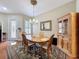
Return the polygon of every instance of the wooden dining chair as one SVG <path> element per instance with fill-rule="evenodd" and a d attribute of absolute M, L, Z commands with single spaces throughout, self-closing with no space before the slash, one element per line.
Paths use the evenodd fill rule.
<path fill-rule="evenodd" d="M 32 45 L 34 43 L 30 42 L 30 40 L 26 38 L 25 34 L 22 34 L 22 44 L 24 47 L 24 53 L 26 48 L 28 51 L 28 47 Z"/>
<path fill-rule="evenodd" d="M 22 44 L 24 47 L 24 52 L 27 47 L 28 49 L 28 40 L 25 35 L 26 34 L 22 34 Z"/>
<path fill-rule="evenodd" d="M 52 49 L 52 43 L 53 35 L 52 35 L 47 42 L 41 43 L 45 45 L 44 47 L 42 44 L 42 49 L 43 47 L 48 56 L 48 59 L 51 59 Z"/>
<path fill-rule="evenodd" d="M 52 49 L 52 42 L 50 38 L 48 42 L 47 53 L 48 55 L 48 59 L 51 59 Z"/>

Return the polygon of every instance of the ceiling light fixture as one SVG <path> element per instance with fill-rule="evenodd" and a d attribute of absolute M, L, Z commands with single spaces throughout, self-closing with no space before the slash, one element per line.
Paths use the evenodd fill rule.
<path fill-rule="evenodd" d="M 7 10 L 7 8 L 6 7 L 2 7 L 3 10 Z"/>
<path fill-rule="evenodd" d="M 6 7 L 2 6 L 0 6 L 0 11 L 7 11 L 8 9 Z"/>
<path fill-rule="evenodd" d="M 4 10 L 7 10 L 7 8 L 3 7 Z"/>
<path fill-rule="evenodd" d="M 32 23 L 38 23 L 38 21 L 35 17 L 34 14 L 35 16 L 34 11 L 34 7 L 36 6 L 37 2 L 36 0 L 31 0 L 31 4 L 33 5 L 33 16 L 30 20 L 30 23 L 34 24 Z"/>

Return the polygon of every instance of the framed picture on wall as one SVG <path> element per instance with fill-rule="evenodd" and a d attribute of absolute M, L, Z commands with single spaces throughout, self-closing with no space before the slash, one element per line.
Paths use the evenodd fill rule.
<path fill-rule="evenodd" d="M 40 22 L 40 30 L 45 31 L 51 31 L 52 29 L 52 24 L 51 20 L 46 21 Z"/>

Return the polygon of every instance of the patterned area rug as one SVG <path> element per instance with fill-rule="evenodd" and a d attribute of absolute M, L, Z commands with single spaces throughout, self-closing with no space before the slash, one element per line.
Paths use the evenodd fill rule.
<path fill-rule="evenodd" d="M 28 51 L 27 47 L 25 51 L 24 52 L 24 48 L 21 44 L 19 45 L 13 45 L 8 48 L 8 59 L 49 59 L 48 58 L 47 54 L 42 50 L 41 51 L 37 51 L 41 48 L 38 46 L 36 48 L 33 46 L 37 46 L 35 45 L 29 47 L 29 51 L 30 52 L 26 52 Z M 53 45 L 52 44 L 52 48 L 51 59 L 65 59 L 69 57 L 69 55 L 68 57 L 66 53 L 65 55 L 65 53 L 61 51 L 62 50 L 57 47 Z M 31 51 L 30 49 L 31 47 L 32 49 Z M 34 48 L 33 49 L 33 47 L 34 47 Z M 36 54 L 35 55 L 35 53 L 36 53 Z M 42 55 L 42 58 L 41 57 Z"/>
<path fill-rule="evenodd" d="M 24 47 L 20 45 L 19 46 L 15 47 L 17 46 L 10 46 L 8 50 L 8 59 L 48 59 L 47 56 L 47 54 L 45 53 L 40 53 L 43 51 L 39 52 L 39 55 L 31 54 L 27 52 L 27 47 L 25 51 L 24 52 Z M 34 53 L 34 50 L 33 51 Z M 41 56 L 42 56 L 42 57 L 41 58 Z"/>

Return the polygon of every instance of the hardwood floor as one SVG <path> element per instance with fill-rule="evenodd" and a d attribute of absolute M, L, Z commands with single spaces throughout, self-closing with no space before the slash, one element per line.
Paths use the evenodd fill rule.
<path fill-rule="evenodd" d="M 7 59 L 7 52 L 8 42 L 4 42 L 0 43 L 0 59 Z"/>

